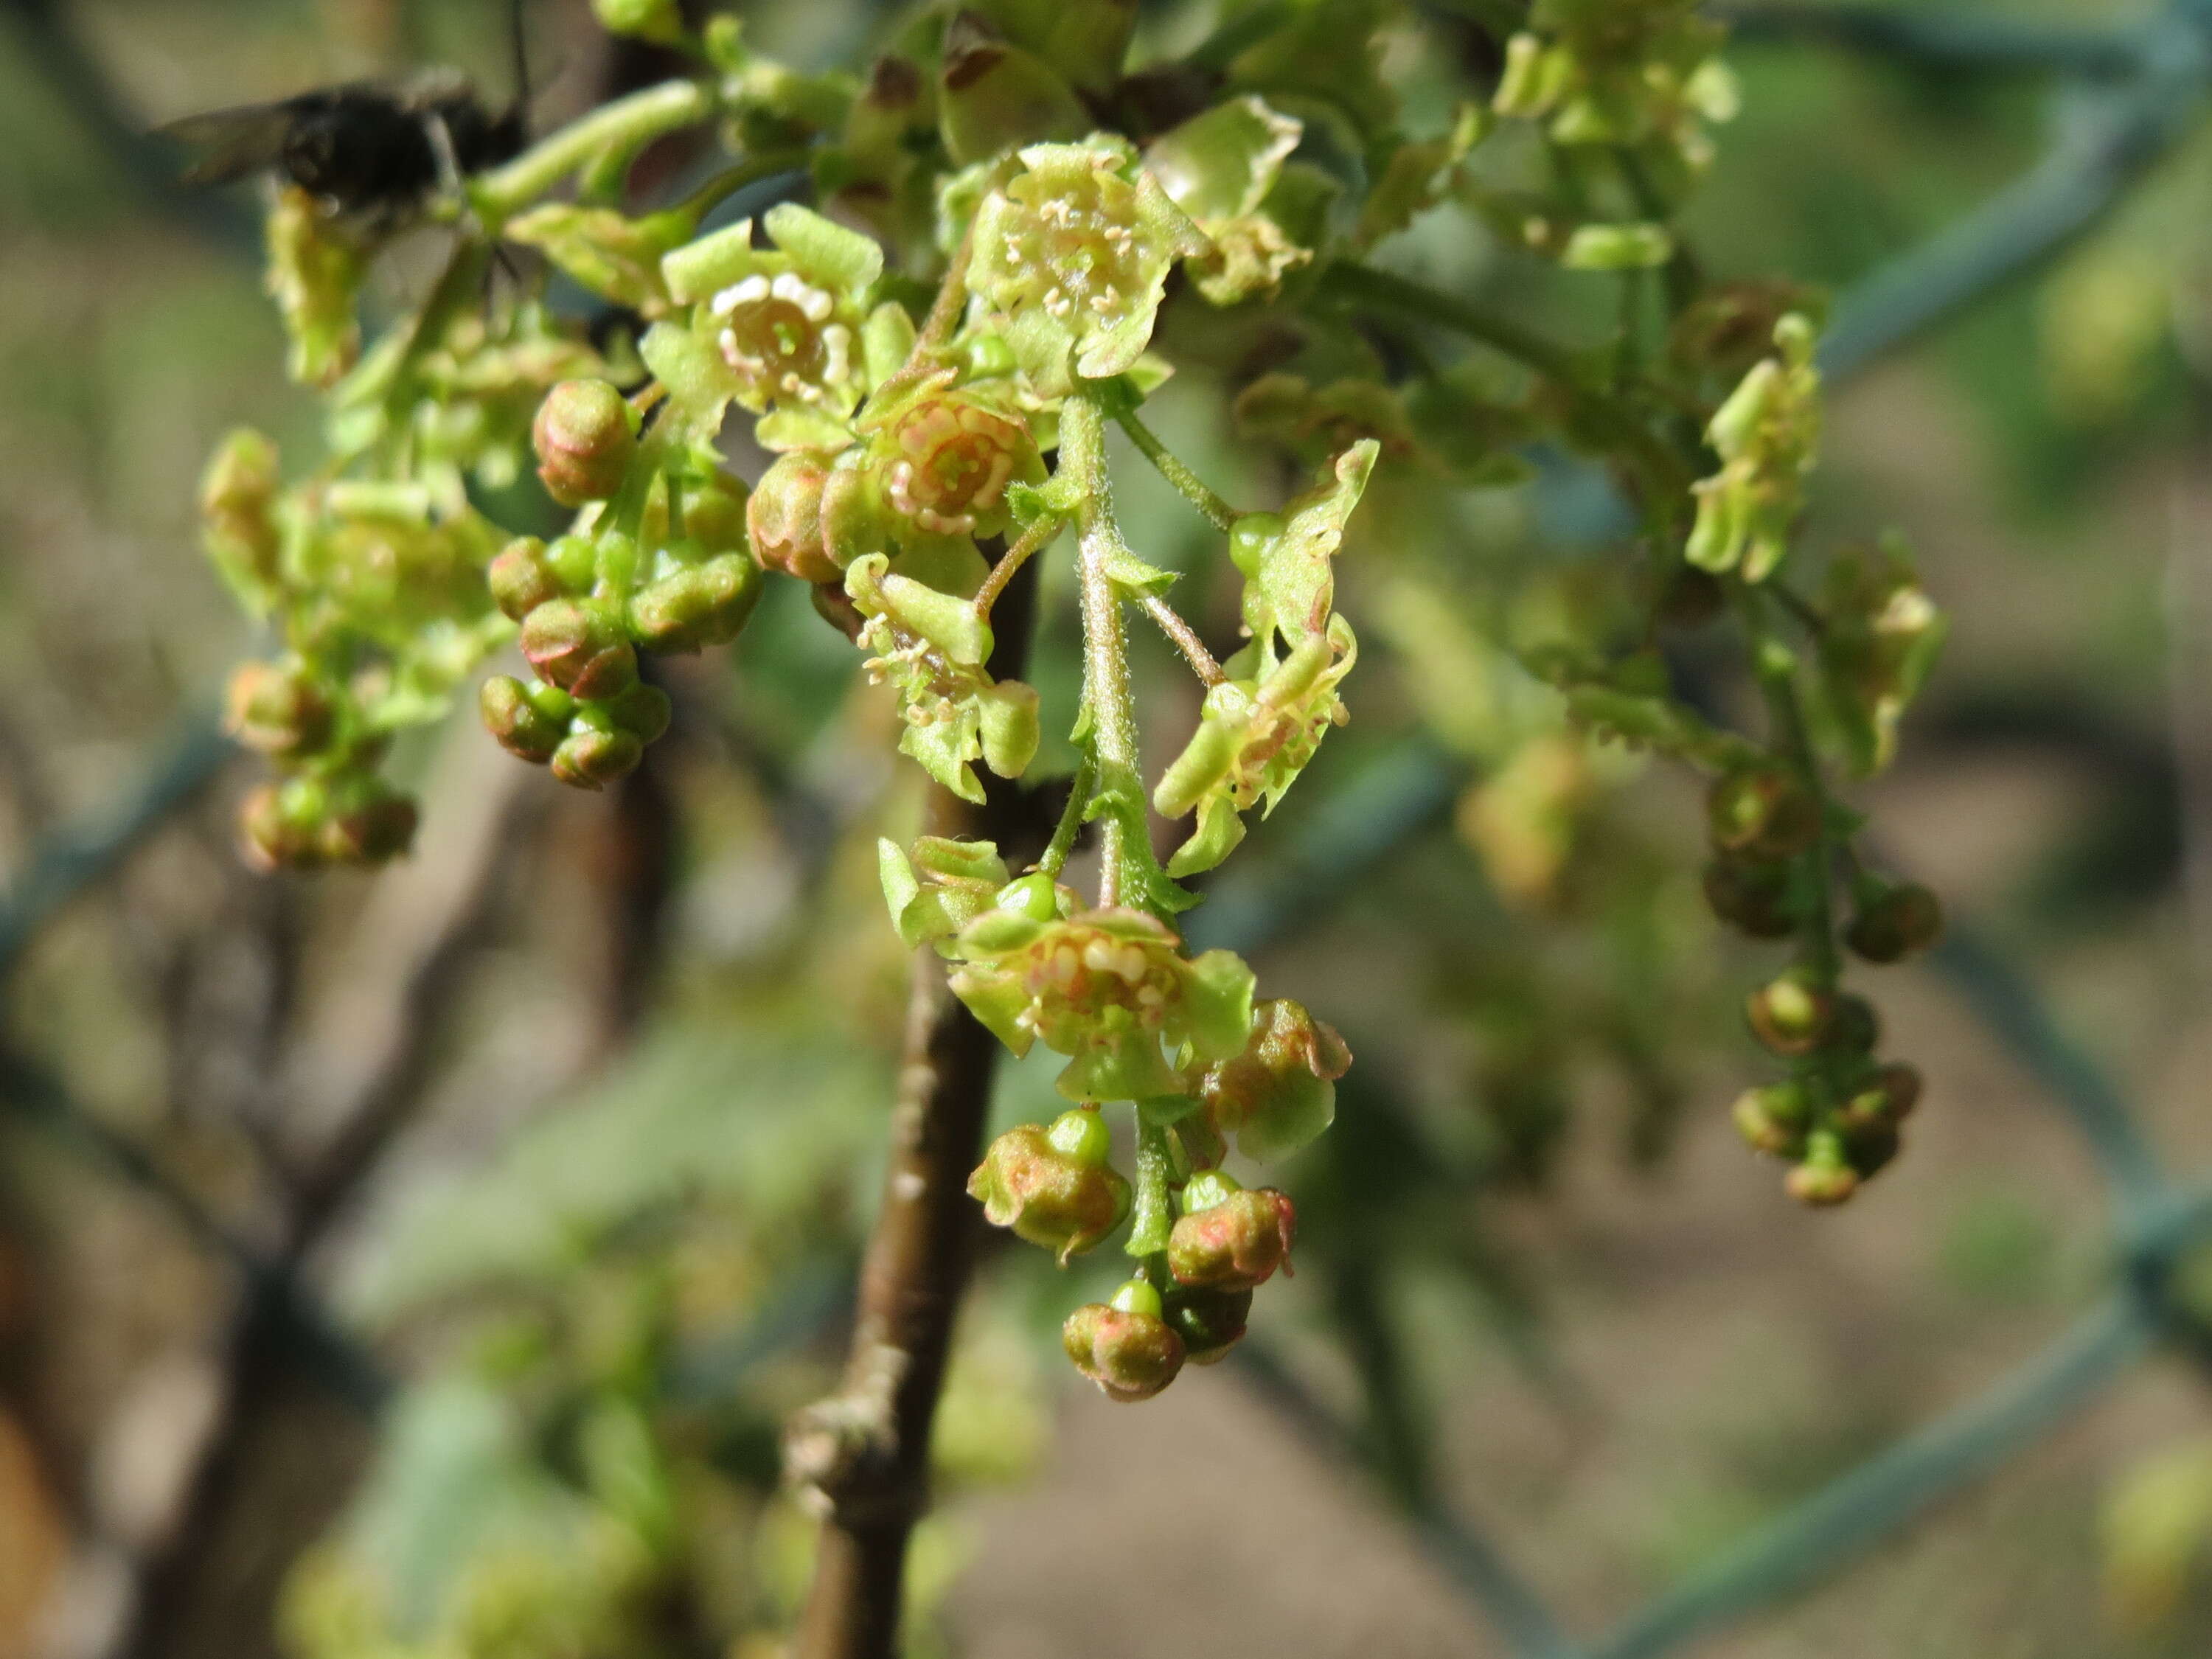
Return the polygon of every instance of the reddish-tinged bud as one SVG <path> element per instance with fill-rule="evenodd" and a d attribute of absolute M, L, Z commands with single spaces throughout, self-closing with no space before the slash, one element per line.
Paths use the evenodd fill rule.
<path fill-rule="evenodd" d="M 1930 889 L 1915 882 L 1888 886 L 1861 905 L 1844 936 L 1850 949 L 1867 961 L 1887 965 L 1929 949 L 1941 935 L 1943 920 L 1941 902 Z"/>
<path fill-rule="evenodd" d="M 593 700 L 613 696 L 636 681 L 636 654 L 612 609 L 599 603 L 562 599 L 540 605 L 530 613 L 520 637 L 523 653 L 543 679 L 580 699 Z"/>
<path fill-rule="evenodd" d="M 229 679 L 226 697 L 226 729 L 237 741 L 264 754 L 292 758 L 321 750 L 331 734 L 332 710 L 329 700 L 298 660 L 281 662 L 250 662 L 240 665 Z"/>
<path fill-rule="evenodd" d="M 539 606 L 563 596 L 563 587 L 544 543 L 537 538 L 523 537 L 510 542 L 493 561 L 487 574 L 489 589 L 497 608 L 510 619 L 520 623 Z"/>
<path fill-rule="evenodd" d="M 1128 1403 L 1155 1396 L 1172 1382 L 1186 1359 L 1183 1340 L 1165 1321 L 1158 1292 L 1140 1280 L 1130 1280 L 1121 1287 L 1110 1304 L 1087 1304 L 1071 1313 L 1063 1327 L 1063 1347 L 1077 1368 L 1114 1400 Z"/>
<path fill-rule="evenodd" d="M 487 680 L 480 689 L 479 708 L 485 727 L 507 752 L 532 763 L 549 763 L 568 731 L 568 710 L 549 710 L 531 695 L 532 689 L 514 677 L 498 676 Z M 573 700 L 554 687 L 538 689 L 573 706 Z"/>
<path fill-rule="evenodd" d="M 325 798 L 320 787 L 304 780 L 283 786 L 265 785 L 252 790 L 241 803 L 238 817 L 241 853 L 250 865 L 261 871 L 310 866 L 318 861 L 318 837 Z"/>
<path fill-rule="evenodd" d="M 629 601 L 628 613 L 630 627 L 641 644 L 658 653 L 684 653 L 734 639 L 758 600 L 763 580 L 757 566 L 742 555 L 726 554 L 667 575 L 640 590 Z"/>
<path fill-rule="evenodd" d="M 1234 1137 L 1242 1153 L 1262 1162 L 1285 1156 L 1310 1144 L 1334 1121 L 1335 1080 L 1347 1070 L 1353 1056 L 1340 1035 L 1294 1000 L 1268 1000 L 1255 1006 L 1252 1036 L 1243 1054 L 1207 1069 L 1198 1092 L 1213 1123 L 1223 1134 Z"/>
<path fill-rule="evenodd" d="M 1252 1297 L 1252 1291 L 1178 1286 L 1165 1299 L 1164 1318 L 1182 1340 L 1189 1363 L 1209 1365 L 1220 1360 L 1245 1334 Z"/>
<path fill-rule="evenodd" d="M 553 775 L 564 784 L 594 792 L 632 770 L 642 758 L 644 744 L 631 732 L 610 726 L 579 726 L 556 747 L 550 762 Z"/>
<path fill-rule="evenodd" d="M 1785 1176 L 1785 1188 L 1792 1198 L 1810 1206 L 1830 1206 L 1847 1201 L 1856 1192 L 1862 1178 L 1846 1158 L 1841 1139 L 1831 1132 L 1823 1131 L 1814 1137 L 1808 1157 Z"/>
<path fill-rule="evenodd" d="M 1286 1270 L 1295 1231 L 1295 1212 L 1289 1197 L 1273 1188 L 1240 1190 L 1231 1178 L 1218 1171 L 1206 1171 L 1193 1177 L 1183 1193 L 1188 1211 L 1172 1228 L 1168 1246 L 1169 1267 L 1179 1284 L 1224 1290 L 1249 1290 L 1266 1281 L 1279 1266 Z"/>
<path fill-rule="evenodd" d="M 1126 1181 L 1107 1164 L 1110 1135 L 1096 1109 L 1076 1109 L 1062 1114 L 1048 1129 L 1035 1124 L 1021 1126 L 998 1137 L 968 1182 L 968 1192 L 983 1203 L 987 1218 L 994 1225 L 1010 1227 L 1019 1237 L 1054 1250 L 1062 1264 L 1107 1238 L 1127 1215 L 1132 1194 Z"/>
<path fill-rule="evenodd" d="M 636 442 L 629 406 L 614 386 L 600 379 L 564 381 L 553 387 L 541 404 L 532 428 L 533 444 L 540 462 L 538 476 L 555 501 L 571 507 L 613 496 L 622 485 L 635 453 Z"/>
<path fill-rule="evenodd" d="M 1722 851 L 1765 860 L 1784 859 L 1804 852 L 1815 843 L 1822 823 L 1819 799 L 1795 775 L 1778 769 L 1753 768 L 1727 774 L 1715 781 L 1708 795 L 1708 823 L 1713 844 Z"/>
<path fill-rule="evenodd" d="M 1771 1051 L 1786 1057 L 1802 1056 L 1816 1049 L 1826 1036 L 1835 1012 L 1836 1000 L 1832 994 L 1818 988 L 1803 970 L 1791 969 L 1750 994 L 1747 1003 L 1747 1017 L 1754 1034 Z"/>
<path fill-rule="evenodd" d="M 318 849 L 321 857 L 331 863 L 378 864 L 404 854 L 410 849 L 417 827 L 419 812 L 413 800 L 390 792 L 380 781 L 364 778 L 321 826 Z"/>
<path fill-rule="evenodd" d="M 1753 939 L 1786 938 L 1797 924 L 1789 903 L 1790 879 L 1787 865 L 1722 858 L 1708 865 L 1703 877 L 1703 888 L 1709 906 L 1721 921 Z"/>
<path fill-rule="evenodd" d="M 1854 994 L 1845 993 L 1837 995 L 1829 1023 L 1820 1039 L 1824 1048 L 1864 1054 L 1871 1053 L 1879 1042 L 1881 1025 L 1878 1014 L 1870 1001 Z"/>
<path fill-rule="evenodd" d="M 1901 1135 L 1897 1127 L 1883 1124 L 1848 1130 L 1844 1136 L 1845 1152 L 1851 1170 L 1863 1182 L 1873 1177 L 1894 1159 L 1901 1147 Z"/>
<path fill-rule="evenodd" d="M 764 475 L 747 503 L 747 524 L 752 554 L 760 563 L 811 583 L 834 583 L 842 580 L 842 569 L 825 550 L 822 520 L 823 494 L 830 472 L 817 459 L 799 453 L 782 455 Z"/>
<path fill-rule="evenodd" d="M 1747 1090 L 1736 1100 L 1731 1115 L 1741 1135 L 1754 1150 L 1780 1157 L 1796 1157 L 1803 1152 L 1811 1110 L 1803 1090 L 1796 1084 L 1785 1082 Z"/>
<path fill-rule="evenodd" d="M 1894 1127 L 1910 1115 L 1918 1102 L 1923 1085 L 1921 1075 L 1916 1067 L 1903 1062 L 1893 1062 L 1881 1066 L 1870 1079 L 1854 1091 L 1838 1115 L 1845 1129 L 1854 1131 L 1878 1127 Z"/>

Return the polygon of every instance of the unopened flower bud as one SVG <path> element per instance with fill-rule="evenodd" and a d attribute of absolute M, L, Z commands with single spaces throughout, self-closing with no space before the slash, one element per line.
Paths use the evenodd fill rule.
<path fill-rule="evenodd" d="M 209 552 L 237 586 L 250 591 L 264 588 L 276 578 L 281 540 L 273 510 L 280 483 L 278 455 L 273 442 L 258 432 L 242 428 L 228 434 L 214 453 L 202 478 L 200 502 Z"/>
<path fill-rule="evenodd" d="M 1847 1160 L 1839 1138 L 1826 1130 L 1814 1136 L 1806 1159 L 1790 1170 L 1785 1179 L 1785 1189 L 1796 1201 L 1815 1206 L 1830 1206 L 1847 1201 L 1856 1192 L 1862 1178 Z"/>
<path fill-rule="evenodd" d="M 1887 886 L 1859 908 L 1844 938 L 1851 950 L 1867 961 L 1884 964 L 1894 963 L 1929 948 L 1941 934 L 1943 917 L 1941 902 L 1932 890 L 1921 884 L 1907 882 Z"/>
<path fill-rule="evenodd" d="M 226 730 L 242 744 L 273 757 L 296 757 L 322 749 L 331 734 L 332 711 L 327 696 L 300 661 L 246 662 L 232 673 L 226 692 Z"/>
<path fill-rule="evenodd" d="M 659 687 L 640 680 L 615 696 L 583 710 L 580 718 L 585 725 L 599 725 L 602 717 L 610 728 L 629 732 L 647 745 L 659 739 L 666 731 L 672 718 L 672 704 L 668 694 Z"/>
<path fill-rule="evenodd" d="M 1063 1324 L 1063 1346 L 1076 1367 L 1115 1401 L 1132 1402 L 1156 1396 L 1173 1381 L 1185 1360 L 1184 1341 L 1165 1321 L 1158 1291 L 1139 1279 L 1122 1285 L 1110 1304 L 1090 1304 L 1076 1309 Z"/>
<path fill-rule="evenodd" d="M 1703 877 L 1703 889 L 1709 906 L 1721 921 L 1754 939 L 1785 938 L 1797 925 L 1790 906 L 1790 871 L 1785 864 L 1721 858 L 1708 865 Z"/>
<path fill-rule="evenodd" d="M 993 908 L 1017 912 L 1035 921 L 1048 921 L 1060 914 L 1058 889 L 1050 877 L 1038 872 L 1008 883 L 994 896 Z"/>
<path fill-rule="evenodd" d="M 636 442 L 630 409 L 618 390 L 602 379 L 564 381 L 552 387 L 541 404 L 532 428 L 532 441 L 540 463 L 538 475 L 556 501 L 571 507 L 613 496 L 622 486 L 635 453 Z"/>
<path fill-rule="evenodd" d="M 628 603 L 629 621 L 640 642 L 653 651 L 672 653 L 694 651 L 734 638 L 759 599 L 763 580 L 757 566 L 741 555 L 726 554 L 666 575 L 641 589 Z"/>
<path fill-rule="evenodd" d="M 1177 1286 L 1165 1300 L 1164 1318 L 1182 1340 L 1188 1362 L 1209 1365 L 1220 1360 L 1245 1333 L 1253 1292 L 1201 1287 Z"/>
<path fill-rule="evenodd" d="M 261 871 L 308 866 L 317 861 L 317 838 L 324 796 L 319 787 L 300 779 L 284 786 L 264 785 L 251 792 L 241 803 L 238 820 L 242 854 L 252 866 Z"/>
<path fill-rule="evenodd" d="M 1845 1152 L 1850 1169 L 1863 1182 L 1872 1178 L 1894 1159 L 1901 1147 L 1901 1135 L 1895 1125 L 1875 1124 L 1845 1130 L 1844 1139 Z"/>
<path fill-rule="evenodd" d="M 508 753 L 537 764 L 549 762 L 568 732 L 568 709 L 548 709 L 524 683 L 510 676 L 495 676 L 483 683 L 479 694 L 479 709 L 486 728 Z M 549 693 L 572 708 L 574 701 L 556 688 L 541 686 L 535 690 Z"/>
<path fill-rule="evenodd" d="M 635 734 L 608 724 L 575 726 L 554 751 L 550 765 L 556 779 L 572 787 L 595 792 L 633 770 L 642 758 L 644 744 Z"/>
<path fill-rule="evenodd" d="M 1811 1106 L 1800 1085 L 1784 1082 L 1746 1090 L 1736 1100 L 1731 1113 L 1740 1135 L 1755 1150 L 1775 1156 L 1793 1157 L 1803 1152 Z"/>
<path fill-rule="evenodd" d="M 1187 1212 L 1174 1224 L 1168 1246 L 1169 1266 L 1178 1283 L 1227 1290 L 1249 1290 L 1266 1281 L 1279 1266 L 1286 1268 L 1295 1232 L 1295 1212 L 1289 1197 L 1273 1188 L 1243 1190 L 1222 1171 L 1206 1171 L 1194 1176 L 1183 1190 Z"/>
<path fill-rule="evenodd" d="M 1772 1052 L 1789 1058 L 1809 1054 L 1820 1045 L 1827 1032 L 1835 1011 L 1835 997 L 1817 986 L 1803 970 L 1791 969 L 1750 994 L 1747 1003 L 1747 1018 L 1756 1037 Z"/>
<path fill-rule="evenodd" d="M 1264 1162 L 1297 1152 L 1319 1136 L 1334 1120 L 1335 1080 L 1347 1070 L 1353 1056 L 1340 1035 L 1294 1000 L 1266 1000 L 1255 1006 L 1252 1035 L 1243 1054 L 1206 1070 L 1198 1092 L 1218 1129 L 1234 1139 L 1243 1154 Z"/>
<path fill-rule="evenodd" d="M 415 802 L 396 793 L 374 777 L 363 777 L 353 788 L 343 791 L 334 810 L 321 826 L 318 851 L 327 862 L 347 864 L 378 864 L 404 854 L 410 848 L 420 817 Z"/>
<path fill-rule="evenodd" d="M 1863 1054 L 1871 1053 L 1880 1042 L 1880 1017 L 1871 1003 L 1853 993 L 1838 994 L 1828 1024 L 1820 1039 L 1824 1048 Z"/>
<path fill-rule="evenodd" d="M 562 599 L 542 605 L 530 613 L 520 634 L 522 653 L 543 679 L 582 700 L 611 697 L 636 680 L 636 654 L 611 607 L 595 602 Z"/>
<path fill-rule="evenodd" d="M 841 581 L 843 572 L 824 547 L 822 517 L 823 493 L 830 471 L 815 458 L 795 453 L 781 456 L 763 476 L 747 503 L 747 526 L 753 555 L 763 565 L 816 584 Z"/>
<path fill-rule="evenodd" d="M 1892 1062 L 1883 1066 L 1868 1080 L 1853 1091 L 1838 1114 L 1838 1121 L 1848 1130 L 1855 1131 L 1877 1126 L 1896 1127 L 1912 1113 L 1918 1101 L 1923 1084 L 1918 1069 L 1905 1062 Z"/>
<path fill-rule="evenodd" d="M 1030 1123 L 998 1136 L 968 1182 L 968 1192 L 983 1203 L 986 1217 L 993 1224 L 1010 1227 L 1018 1237 L 1054 1250 L 1063 1267 L 1073 1255 L 1089 1250 L 1112 1233 L 1127 1215 L 1131 1197 L 1128 1183 L 1107 1164 L 1110 1136 L 1097 1110 L 1079 1109 L 1063 1113 L 1048 1129 Z"/>
<path fill-rule="evenodd" d="M 544 543 L 535 537 L 521 537 L 511 541 L 494 559 L 488 571 L 488 584 L 496 607 L 510 619 L 520 623 L 539 606 L 562 597 L 564 590 Z"/>
<path fill-rule="evenodd" d="M 1784 859 L 1804 852 L 1816 842 L 1822 825 L 1820 802 L 1799 779 L 1786 771 L 1764 767 L 1739 769 L 1717 780 L 1708 794 L 1708 825 L 1713 844 L 1722 851 L 1765 860 Z"/>

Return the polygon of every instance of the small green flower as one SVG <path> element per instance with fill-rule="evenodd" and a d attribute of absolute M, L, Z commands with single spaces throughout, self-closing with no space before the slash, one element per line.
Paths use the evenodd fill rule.
<path fill-rule="evenodd" d="M 1553 142 L 1562 144 L 1667 145 L 1690 167 L 1705 166 L 1713 151 L 1703 125 L 1732 119 L 1740 103 L 1735 80 L 1719 54 L 1723 29 L 1699 15 L 1697 0 L 1540 0 L 1529 11 L 1528 28 L 1508 42 L 1505 67 L 1492 103 L 1498 114 L 1541 121 Z"/>
<path fill-rule="evenodd" d="M 1129 1214 L 1132 1194 L 1128 1183 L 1108 1162 L 1111 1135 L 1096 1109 L 1079 1109 L 1061 1115 L 1049 1127 L 1027 1123 L 998 1136 L 968 1182 L 967 1191 L 984 1205 L 986 1218 L 994 1225 L 1008 1227 L 1024 1240 L 1053 1249 L 1063 1267 L 1073 1255 L 1088 1252 L 1117 1229 Z"/>
<path fill-rule="evenodd" d="M 1814 364 L 1814 328 L 1802 314 L 1790 313 L 1773 331 L 1777 354 L 1757 363 L 1712 418 L 1706 435 L 1724 464 L 1719 472 L 1693 485 L 1698 513 L 1684 554 L 1690 563 L 1717 574 L 1740 568 L 1746 581 L 1761 581 L 1780 564 L 1804 504 L 1804 480 L 1815 464 L 1821 423 L 1819 371 Z"/>
<path fill-rule="evenodd" d="M 361 337 L 355 305 L 368 263 L 363 252 L 311 192 L 295 185 L 283 190 L 267 220 L 267 289 L 276 303 L 289 343 L 287 371 L 295 382 L 323 387 L 331 386 L 352 367 L 360 352 Z"/>
<path fill-rule="evenodd" d="M 1370 475 L 1380 447 L 1376 440 L 1364 439 L 1337 457 L 1319 482 L 1286 504 L 1280 514 L 1254 514 L 1241 519 L 1231 532 L 1231 554 L 1246 580 L 1243 605 L 1243 620 L 1257 647 L 1268 648 L 1271 636 L 1278 634 L 1290 647 L 1328 631 L 1334 602 L 1334 557 Z"/>
<path fill-rule="evenodd" d="M 1211 243 L 1210 250 L 1191 260 L 1200 292 L 1212 303 L 1224 305 L 1277 291 L 1286 271 L 1312 261 L 1314 249 L 1296 245 L 1284 226 L 1264 208 L 1303 132 L 1302 123 L 1272 108 L 1257 95 L 1247 95 L 1217 106 L 1157 138 L 1146 151 L 1146 167 Z"/>
<path fill-rule="evenodd" d="M 1948 631 L 1948 621 L 1922 586 L 1901 542 L 1889 538 L 1876 550 L 1841 552 L 1832 559 L 1824 581 L 1823 613 L 1827 623 L 1818 641 L 1820 684 L 1856 772 L 1867 776 L 1885 769 L 1895 754 L 1899 722 L 1928 678 Z"/>
<path fill-rule="evenodd" d="M 910 946 L 949 940 L 977 916 L 997 907 L 1015 909 L 1042 920 L 1073 912 L 1074 896 L 1039 874 L 1011 882 L 1008 869 L 994 843 L 923 836 L 908 852 L 887 839 L 878 840 L 878 872 L 886 902 L 902 939 Z"/>
<path fill-rule="evenodd" d="M 1241 842 L 1245 830 L 1239 814 L 1264 801 L 1271 811 L 1313 757 L 1328 730 L 1349 718 L 1336 689 L 1357 660 L 1356 642 L 1348 622 L 1337 615 L 1322 635 L 1310 636 L 1262 674 L 1226 681 L 1207 690 L 1199 728 L 1181 756 L 1163 773 L 1152 801 L 1160 815 L 1174 819 L 1197 810 L 1198 824 L 1166 866 L 1169 876 L 1179 878 L 1215 867 Z"/>
<path fill-rule="evenodd" d="M 1207 242 L 1123 139 L 1097 134 L 1080 143 L 1038 143 L 1019 152 L 1023 171 L 985 198 L 974 222 L 969 283 L 1005 321 L 1008 340 L 1041 394 L 1055 397 L 1068 390 L 1070 373 L 1088 379 L 1107 378 L 1132 368 L 1149 343 L 1169 271 L 1178 258 L 1206 253 Z"/>
<path fill-rule="evenodd" d="M 1034 757 L 1039 738 L 1038 705 L 1035 689 L 1018 681 L 994 681 L 984 666 L 993 645 L 989 628 L 969 601 L 904 574 L 890 573 L 887 556 L 876 552 L 856 560 L 846 574 L 846 592 L 866 621 L 858 642 L 873 654 L 865 666 L 872 679 L 895 686 L 906 726 L 899 747 L 947 788 L 971 801 L 984 799 L 971 763 L 980 759 L 1000 777 L 1018 778 Z"/>
<path fill-rule="evenodd" d="M 1182 1066 L 1231 1058 L 1243 1049 L 1249 1031 L 1254 981 L 1250 969 L 1232 952 L 1216 949 L 1193 960 L 1182 954 L 1180 939 L 1163 923 L 1144 913 L 1114 907 L 1042 920 L 1028 910 L 1000 907 L 979 915 L 959 933 L 951 952 L 961 963 L 951 984 L 969 1009 L 1018 1056 L 1037 1041 L 1072 1059 L 1057 1082 L 1060 1093 L 1074 1101 L 1139 1099 L 1182 1094 Z"/>
<path fill-rule="evenodd" d="M 672 251 L 661 262 L 661 275 L 673 301 L 696 307 L 687 334 L 710 343 L 724 372 L 697 387 L 670 383 L 672 395 L 717 393 L 758 413 L 775 405 L 793 405 L 842 416 L 855 409 L 866 388 L 860 340 L 873 287 L 883 272 L 882 252 L 873 241 L 793 204 L 771 208 L 762 222 L 775 246 L 756 248 L 750 219 Z M 647 365 L 668 380 L 648 349 Z"/>
<path fill-rule="evenodd" d="M 1267 1163 L 1292 1154 L 1315 1140 L 1334 1122 L 1336 1081 L 1351 1066 L 1352 1052 L 1334 1028 L 1313 1018 L 1300 1003 L 1279 998 L 1255 1005 L 1251 1035 L 1243 1052 L 1206 1070 L 1198 1095 L 1216 1130 L 1235 1139 L 1240 1153 Z"/>

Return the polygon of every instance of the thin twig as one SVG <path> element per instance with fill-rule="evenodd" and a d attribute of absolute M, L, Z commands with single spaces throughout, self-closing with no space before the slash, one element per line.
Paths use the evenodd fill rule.
<path fill-rule="evenodd" d="M 1050 542 L 1065 526 L 1065 519 L 1048 513 L 1030 523 L 1010 548 L 997 560 L 975 598 L 974 605 L 978 615 L 988 619 L 1001 592 L 1031 557 Z"/>
<path fill-rule="evenodd" d="M 1181 459 L 1172 454 L 1132 408 L 1116 407 L 1115 418 L 1132 441 L 1159 473 L 1219 531 L 1230 532 L 1240 515 L 1231 505 L 1204 483 Z"/>
<path fill-rule="evenodd" d="M 1148 593 L 1139 601 L 1143 610 L 1177 647 L 1199 678 L 1209 688 L 1224 683 L 1227 677 L 1218 662 L 1212 655 L 1189 623 L 1161 596 Z"/>

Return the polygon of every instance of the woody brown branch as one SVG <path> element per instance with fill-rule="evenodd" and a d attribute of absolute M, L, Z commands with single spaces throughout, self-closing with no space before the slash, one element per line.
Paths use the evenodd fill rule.
<path fill-rule="evenodd" d="M 930 1438 L 958 1306 L 969 1277 L 982 1221 L 964 1183 L 980 1158 L 1000 1044 L 951 993 L 945 963 L 927 946 L 916 952 L 902 1066 L 892 1111 L 890 1153 L 880 1210 L 864 1257 L 852 1343 L 840 1392 L 799 1416 L 787 1437 L 787 1474 L 823 1516 L 815 1578 L 793 1650 L 796 1659 L 889 1659 L 897 1650 L 908 1540 L 928 1502 Z M 980 805 L 933 785 L 924 828 L 928 835 L 994 841 L 1005 852 L 1040 839 L 1034 803 L 1017 786 L 992 778 Z M 1016 678 L 1024 673 L 1036 583 L 1034 563 L 1020 571 L 994 606 L 994 677 Z"/>

